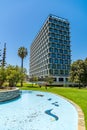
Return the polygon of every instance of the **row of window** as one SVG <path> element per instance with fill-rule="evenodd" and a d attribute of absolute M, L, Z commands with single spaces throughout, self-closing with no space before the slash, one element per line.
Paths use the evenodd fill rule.
<path fill-rule="evenodd" d="M 68 36 L 69 35 L 69 31 L 57 30 L 59 29 L 51 28 L 50 26 L 49 31 L 52 33 L 56 33 L 61 35 L 65 35 Z"/>
<path fill-rule="evenodd" d="M 52 52 L 58 53 L 65 54 L 71 55 L 70 54 L 70 50 L 66 50 L 54 48 L 49 48 L 49 52 L 53 53 Z"/>
<path fill-rule="evenodd" d="M 49 58 L 49 63 L 62 64 L 66 64 L 70 65 L 71 61 L 72 60 L 68 60 L 58 59 Z"/>
<path fill-rule="evenodd" d="M 54 28 L 59 30 L 68 31 L 69 31 L 69 27 L 60 26 L 59 24 L 50 23 L 49 26 L 49 27 Z"/>
<path fill-rule="evenodd" d="M 66 65 L 56 64 L 49 64 L 48 67 L 50 69 L 65 69 L 70 70 L 70 65 Z"/>
<path fill-rule="evenodd" d="M 60 59 L 58 58 L 63 59 L 70 59 L 70 55 L 63 55 L 58 53 L 58 54 L 53 53 L 49 53 L 48 56 L 51 58 L 55 58 Z"/>
<path fill-rule="evenodd" d="M 54 76 L 61 75 L 69 75 L 69 70 L 61 70 L 63 69 L 59 70 L 55 70 L 51 69 L 49 70 L 49 74 L 50 74 Z"/>
<path fill-rule="evenodd" d="M 57 43 L 68 44 L 69 42 L 67 41 L 70 41 L 68 36 L 67 39 L 68 40 L 59 39 L 50 37 L 49 40 L 49 42 L 53 42 Z"/>
<path fill-rule="evenodd" d="M 70 45 L 65 44 L 67 45 L 63 44 L 62 44 L 51 42 L 53 43 L 49 43 L 48 45 L 49 47 L 59 49 L 60 48 L 61 49 L 65 49 L 70 50 Z"/>
<path fill-rule="evenodd" d="M 49 35 L 51 38 L 49 38 L 51 40 L 51 38 L 53 39 L 54 38 L 55 40 L 59 40 L 60 38 L 61 40 L 70 40 L 70 37 L 69 36 L 59 35 L 59 34 L 55 34 L 55 33 L 49 33 Z M 55 41 L 56 42 L 56 41 Z M 57 42 L 58 42 L 58 41 Z"/>
<path fill-rule="evenodd" d="M 69 25 L 69 23 L 67 22 L 65 22 L 62 20 L 57 19 L 53 18 L 49 18 L 49 21 L 53 23 L 58 24 L 62 26 L 68 27 Z"/>

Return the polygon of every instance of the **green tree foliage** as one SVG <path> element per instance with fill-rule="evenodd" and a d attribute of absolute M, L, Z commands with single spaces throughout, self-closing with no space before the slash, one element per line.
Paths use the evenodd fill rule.
<path fill-rule="evenodd" d="M 85 60 L 78 60 L 74 62 L 71 64 L 70 77 L 70 81 L 76 83 L 80 84 L 79 85 L 80 88 L 80 85 L 84 85 L 82 86 L 87 85 L 87 59 Z"/>
<path fill-rule="evenodd" d="M 54 81 L 54 78 L 51 76 L 47 76 L 46 78 L 45 76 L 45 81 L 49 84 L 51 85 Z"/>
<path fill-rule="evenodd" d="M 37 82 L 38 81 L 38 77 L 37 77 L 33 75 L 30 77 L 30 82 L 32 82 L 32 88 L 33 86 L 33 82 Z"/>
<path fill-rule="evenodd" d="M 16 86 L 17 83 L 20 79 L 20 69 L 17 67 L 10 65 L 8 66 L 7 66 L 6 70 L 7 76 L 8 77 L 6 77 L 10 87 Z"/>
<path fill-rule="evenodd" d="M 16 67 L 11 65 L 9 65 L 6 69 L 7 77 L 6 77 L 10 87 L 12 87 L 16 86 L 16 85 L 21 79 L 22 78 L 24 80 L 26 73 L 25 69 L 23 75 L 21 72 L 21 68 L 17 66 Z"/>
<path fill-rule="evenodd" d="M 18 55 L 21 59 L 21 72 L 23 76 L 23 61 L 25 57 L 26 57 L 28 53 L 27 48 L 23 47 L 20 47 L 18 50 Z M 23 86 L 23 78 L 21 76 L 21 86 Z"/>
<path fill-rule="evenodd" d="M 2 67 L 0 67 L 0 88 L 1 88 L 3 84 L 6 80 L 6 70 Z"/>
<path fill-rule="evenodd" d="M 1 60 L 2 62 L 1 57 L 1 48 L 0 51 L 0 68 L 1 66 Z"/>
<path fill-rule="evenodd" d="M 0 69 L 0 87 L 2 87 L 2 86 L 5 81 L 8 82 L 9 86 L 9 87 L 13 87 L 16 86 L 17 83 L 21 81 L 22 78 L 24 80 L 26 76 L 26 69 L 23 69 L 23 73 L 21 73 L 21 68 L 17 66 L 8 65 L 8 66 L 4 68 L 2 66 Z"/>

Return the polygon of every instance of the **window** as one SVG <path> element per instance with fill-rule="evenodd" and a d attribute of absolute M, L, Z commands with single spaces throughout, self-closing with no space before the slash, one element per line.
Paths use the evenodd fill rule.
<path fill-rule="evenodd" d="M 60 29 L 60 26 L 58 25 L 55 26 L 57 27 L 55 28 Z"/>
<path fill-rule="evenodd" d="M 66 67 L 67 66 L 63 65 L 62 64 L 61 69 L 66 69 Z"/>
<path fill-rule="evenodd" d="M 49 18 L 49 21 L 52 22 L 54 20 L 51 18 Z"/>
<path fill-rule="evenodd" d="M 64 74 L 64 70 L 60 70 L 60 73 L 61 75 Z"/>
<path fill-rule="evenodd" d="M 58 30 L 54 29 L 54 32 L 57 33 L 57 31 Z"/>
<path fill-rule="evenodd" d="M 60 67 L 60 64 L 57 64 L 57 69 L 60 69 L 61 65 Z"/>
<path fill-rule="evenodd" d="M 51 23 L 51 27 L 53 27 L 54 29 L 55 25 L 56 24 Z"/>
<path fill-rule="evenodd" d="M 58 53 L 58 49 L 56 48 L 54 48 L 54 52 L 57 53 Z"/>
<path fill-rule="evenodd" d="M 56 69 L 56 64 L 52 64 L 52 68 L 55 69 Z"/>
<path fill-rule="evenodd" d="M 58 63 L 58 59 L 54 59 L 54 63 Z"/>
<path fill-rule="evenodd" d="M 51 58 L 49 58 L 49 63 L 53 63 L 53 59 Z"/>
<path fill-rule="evenodd" d="M 64 50 L 64 54 L 67 54 L 68 53 L 67 50 Z"/>
<path fill-rule="evenodd" d="M 54 43 L 52 43 L 52 47 L 56 47 L 56 44 Z"/>
<path fill-rule="evenodd" d="M 63 82 L 65 80 L 63 78 L 59 78 L 59 82 Z"/>
<path fill-rule="evenodd" d="M 51 68 L 49 71 L 49 74 L 53 74 L 53 70 Z"/>
<path fill-rule="evenodd" d="M 52 69 L 52 64 L 50 64 L 49 63 L 48 68 Z"/>
<path fill-rule="evenodd" d="M 61 58 L 61 55 L 59 54 L 57 54 L 57 58 Z"/>
<path fill-rule="evenodd" d="M 53 42 L 53 38 L 50 37 L 49 40 L 51 42 Z"/>
<path fill-rule="evenodd" d="M 49 48 L 49 52 L 53 52 L 53 48 Z"/>
<path fill-rule="evenodd" d="M 49 28 L 50 33 L 51 32 L 54 32 L 52 28 Z"/>
<path fill-rule="evenodd" d="M 69 71 L 67 70 L 65 70 L 65 74 L 68 75 L 69 73 Z"/>
<path fill-rule="evenodd" d="M 62 59 L 65 59 L 65 55 L 62 55 Z"/>
<path fill-rule="evenodd" d="M 58 74 L 58 70 L 54 70 L 54 74 L 57 75 Z"/>
<path fill-rule="evenodd" d="M 58 42 L 58 38 L 57 40 L 55 37 L 54 42 Z"/>
<path fill-rule="evenodd" d="M 60 48 L 60 44 L 56 44 L 56 47 L 59 48 Z"/>
<path fill-rule="evenodd" d="M 56 58 L 56 54 L 54 53 L 52 53 L 52 58 Z"/>
<path fill-rule="evenodd" d="M 63 50 L 61 49 L 58 51 L 61 53 L 63 53 Z"/>

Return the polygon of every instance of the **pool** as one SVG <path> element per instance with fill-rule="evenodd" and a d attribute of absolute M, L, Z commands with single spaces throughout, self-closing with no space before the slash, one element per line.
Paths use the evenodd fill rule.
<path fill-rule="evenodd" d="M 64 99 L 57 95 L 45 92 L 35 91 L 22 91 L 22 93 L 20 97 L 10 101 L 2 103 L 0 103 L 0 130 L 77 130 L 78 128 L 78 114 L 74 106 L 70 103 Z"/>

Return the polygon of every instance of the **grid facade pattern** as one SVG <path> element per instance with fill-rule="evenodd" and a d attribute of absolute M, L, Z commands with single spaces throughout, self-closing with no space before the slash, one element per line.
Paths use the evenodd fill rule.
<path fill-rule="evenodd" d="M 62 76 L 68 77 L 69 75 L 70 66 L 71 60 L 70 41 L 70 29 L 68 20 L 58 17 L 57 17 L 53 15 L 49 15 L 49 16 L 42 27 L 40 31 L 37 35 L 32 44 L 31 43 L 30 54 L 30 76 L 34 75 L 37 76 L 42 77 L 46 76 L 50 76 L 50 75 L 55 77 Z"/>

